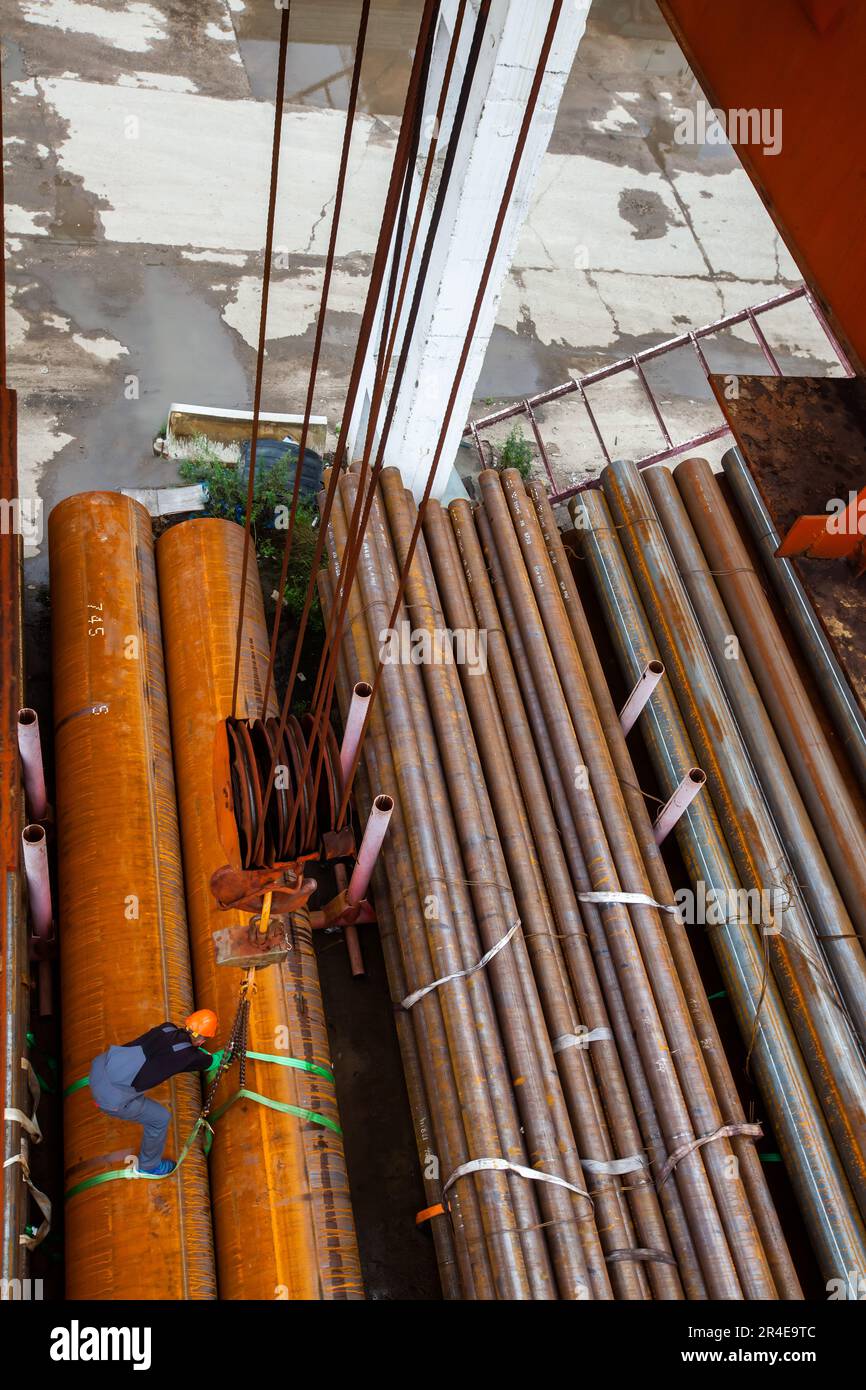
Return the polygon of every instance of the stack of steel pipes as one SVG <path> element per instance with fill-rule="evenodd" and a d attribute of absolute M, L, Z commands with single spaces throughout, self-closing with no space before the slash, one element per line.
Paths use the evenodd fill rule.
<path fill-rule="evenodd" d="M 227 767 L 225 717 L 230 714 L 244 534 L 233 522 L 199 520 L 170 529 L 158 545 L 159 595 L 150 517 L 142 506 L 117 494 L 84 494 L 59 503 L 48 520 L 52 587 L 65 1106 L 67 1293 L 74 1299 L 344 1299 L 364 1296 L 319 985 L 309 926 L 293 924 L 290 963 L 259 972 L 250 1010 L 248 1077 L 240 1099 L 237 1066 L 229 1069 L 213 1103 L 210 1179 L 199 1138 L 171 1177 L 123 1182 L 140 1131 L 97 1110 L 85 1085 L 91 1060 L 110 1045 L 124 1043 L 166 1019 L 181 1023 L 194 1005 L 216 1008 L 225 1040 L 239 1001 L 240 969 L 215 964 L 212 931 L 248 917 L 219 912 L 210 891 L 211 874 L 226 863 L 240 864 Z M 258 715 L 269 645 L 255 563 L 249 568 L 238 705 L 241 714 Z M 202 1106 L 201 1080 L 188 1074 L 156 1090 L 171 1109 L 168 1155 L 182 1155 Z"/>
<path fill-rule="evenodd" d="M 649 660 L 662 658 L 667 672 L 638 721 L 663 795 L 669 795 L 691 765 L 705 769 L 708 784 L 677 825 L 677 842 L 693 888 L 718 909 L 695 927 L 709 936 L 743 1038 L 764 1107 L 793 1186 L 823 1277 L 847 1281 L 849 1271 L 866 1269 L 866 1060 L 866 966 L 862 938 L 866 915 L 866 831 L 855 781 L 835 757 L 713 471 L 704 460 L 690 459 L 673 471 L 657 467 L 642 475 L 632 464 L 614 462 L 602 474 L 602 489 L 584 492 L 571 506 L 583 553 L 626 680 L 633 681 Z"/>
<path fill-rule="evenodd" d="M 390 980 L 425 1174 L 435 1174 L 431 1220 L 441 1224 L 440 1266 L 463 1298 L 796 1299 L 800 1288 L 708 1004 L 686 932 L 673 911 L 674 897 L 623 735 L 546 499 L 512 473 L 481 473 L 482 505 L 430 503 L 395 631 L 386 630 L 417 513 L 396 469 L 382 472 L 349 603 L 340 697 L 344 711 L 354 681 L 372 681 L 382 654 L 381 684 L 365 744 L 366 780 L 359 793 L 386 792 L 397 802 L 377 884 Z M 358 476 L 341 478 L 329 534 L 330 573 L 319 585 L 328 602 L 337 594 Z"/>

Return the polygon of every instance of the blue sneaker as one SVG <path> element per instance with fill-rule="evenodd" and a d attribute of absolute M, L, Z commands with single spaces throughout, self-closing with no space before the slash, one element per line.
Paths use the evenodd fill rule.
<path fill-rule="evenodd" d="M 138 1170 L 143 1175 L 155 1177 L 164 1177 L 169 1175 L 175 1170 L 176 1166 L 174 1161 L 167 1159 L 163 1159 L 154 1168 Z"/>

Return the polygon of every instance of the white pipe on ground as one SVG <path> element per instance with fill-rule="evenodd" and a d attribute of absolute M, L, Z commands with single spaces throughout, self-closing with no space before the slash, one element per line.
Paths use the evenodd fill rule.
<path fill-rule="evenodd" d="M 50 940 L 53 930 L 53 915 L 45 829 L 41 825 L 31 824 L 24 827 L 22 834 L 22 843 L 24 870 L 27 887 L 31 927 L 34 935 L 42 941 Z M 51 965 L 48 959 L 39 959 L 38 966 L 40 1015 L 47 1017 L 52 1011 Z"/>
<path fill-rule="evenodd" d="M 383 842 L 394 807 L 394 800 L 388 795 L 380 795 L 375 798 L 367 822 L 355 866 L 348 886 L 347 899 L 351 905 L 358 904 L 365 898 L 374 867 Z"/>
<path fill-rule="evenodd" d="M 624 735 L 629 733 L 665 672 L 665 667 L 661 661 L 652 660 L 644 668 L 620 713 L 620 721 Z"/>
<path fill-rule="evenodd" d="M 659 814 L 653 826 L 654 837 L 657 845 L 661 844 L 680 819 L 684 812 L 707 781 L 706 775 L 701 769 L 692 768 L 681 781 Z"/>
<path fill-rule="evenodd" d="M 372 693 L 372 687 L 366 682 L 359 682 L 354 687 L 349 710 L 347 715 L 343 741 L 340 751 L 340 764 L 344 784 L 351 770 Z"/>
<path fill-rule="evenodd" d="M 30 814 L 34 821 L 41 821 L 45 819 L 48 807 L 45 784 L 38 717 L 35 710 L 25 707 L 18 711 L 18 744 L 22 765 L 24 783 Z"/>

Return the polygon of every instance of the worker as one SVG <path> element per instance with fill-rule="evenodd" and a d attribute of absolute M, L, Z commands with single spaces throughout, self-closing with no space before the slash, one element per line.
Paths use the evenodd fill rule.
<path fill-rule="evenodd" d="M 206 1008 L 191 1013 L 180 1028 L 168 1021 L 123 1045 L 114 1045 L 94 1059 L 89 1074 L 90 1091 L 95 1104 L 111 1117 L 143 1124 L 143 1133 L 137 1168 L 139 1173 L 159 1177 L 168 1176 L 176 1166 L 175 1162 L 162 1156 L 171 1115 L 169 1109 L 144 1094 L 175 1075 L 189 1071 L 208 1071 L 214 1060 L 201 1046 L 204 1040 L 214 1038 L 219 1027 L 216 1012 Z"/>

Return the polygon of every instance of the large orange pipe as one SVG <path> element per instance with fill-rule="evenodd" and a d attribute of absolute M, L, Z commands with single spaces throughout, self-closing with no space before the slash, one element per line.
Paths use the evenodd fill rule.
<path fill-rule="evenodd" d="M 64 1087 L 87 1077 L 92 1059 L 110 1045 L 123 1043 L 166 1019 L 182 1022 L 193 1002 L 150 516 L 141 505 L 116 493 L 89 493 L 68 498 L 53 509 L 48 526 L 53 624 L 53 657 Z M 161 1180 L 110 1181 L 72 1195 L 66 1205 L 67 1293 L 70 1299 L 208 1299 L 216 1296 L 206 1162 L 198 1144 L 174 1177 Z M 68 1094 L 63 1105 L 66 1190 L 101 1172 L 123 1169 L 125 1157 L 137 1149 L 140 1129 L 99 1112 L 85 1087 Z M 202 1106 L 199 1077 L 181 1076 L 151 1093 L 173 1112 L 166 1152 L 176 1157 Z"/>
<path fill-rule="evenodd" d="M 250 919 L 247 914 L 219 911 L 209 889 L 212 873 L 227 862 L 240 866 L 237 834 L 231 809 L 224 719 L 230 714 L 244 534 L 236 523 L 201 518 L 170 528 L 156 546 L 184 865 L 197 1000 L 218 1010 L 224 1039 L 237 1006 L 242 971 L 215 963 L 212 932 Z M 220 1297 L 235 1299 L 339 1299 L 364 1297 L 342 1141 L 330 1128 L 241 1099 L 216 1121 L 210 1168 Z M 295 929 L 289 963 L 260 970 L 251 1009 L 249 1050 L 298 1059 L 330 1070 L 331 1063 L 317 970 L 309 930 Z M 334 1083 L 309 1071 L 253 1060 L 248 1065 L 247 1090 L 338 1121 Z M 237 711 L 240 718 L 259 716 L 269 649 L 258 573 L 253 563 L 248 574 Z M 219 1089 L 215 1111 L 238 1090 L 238 1069 L 233 1067 Z"/>

